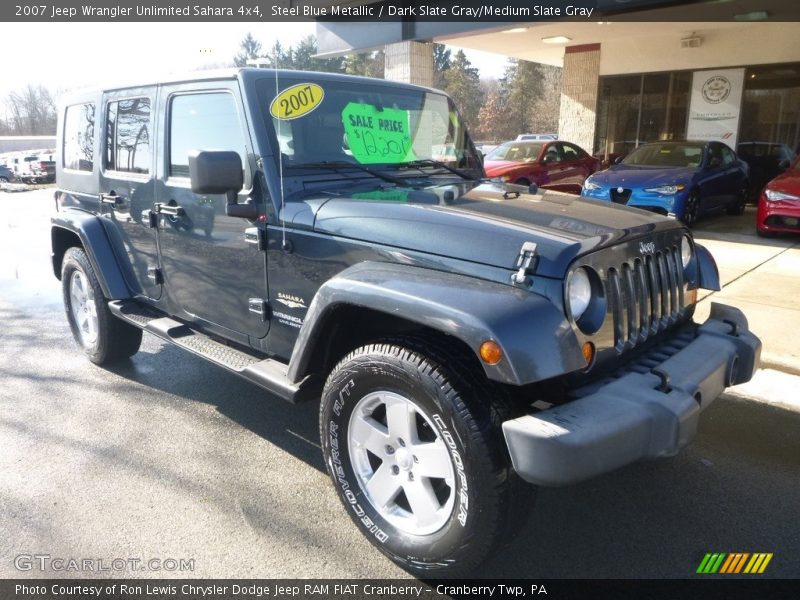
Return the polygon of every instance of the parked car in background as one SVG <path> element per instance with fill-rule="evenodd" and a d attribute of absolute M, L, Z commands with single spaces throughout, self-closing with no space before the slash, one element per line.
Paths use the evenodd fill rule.
<path fill-rule="evenodd" d="M 794 159 L 790 167 L 767 184 L 760 195 L 756 222 L 758 234 L 766 237 L 781 232 L 800 233 L 800 155 Z"/>
<path fill-rule="evenodd" d="M 605 168 L 619 161 L 637 147 L 637 140 L 627 140 L 625 141 L 617 141 L 609 144 L 609 148 L 602 148 L 593 154 L 594 157 L 601 161 L 602 167 Z"/>
<path fill-rule="evenodd" d="M 749 186 L 749 199 L 757 199 L 766 184 L 788 168 L 795 156 L 794 150 L 789 145 L 755 141 L 753 142 L 745 142 L 737 144 L 737 153 L 740 159 L 746 162 L 750 166 Z"/>
<path fill-rule="evenodd" d="M 558 141 L 543 142 L 523 141 L 513 141 L 504 143 L 496 148 L 485 157 L 484 166 L 487 176 L 494 178 L 498 177 L 506 182 L 527 186 L 534 183 L 543 188 L 579 194 L 585 179 L 600 168 L 600 162 L 574 144 Z"/>
<path fill-rule="evenodd" d="M 484 156 L 496 148 L 500 144 L 497 142 L 476 142 L 475 145 L 476 149 Z"/>
<path fill-rule="evenodd" d="M 25 168 L 23 172 L 22 178 L 31 183 L 50 183 L 55 181 L 56 166 L 54 160 L 46 160 L 42 155 L 34 155 L 24 158 Z"/>
<path fill-rule="evenodd" d="M 525 133 L 517 136 L 516 141 L 551 141 L 558 140 L 558 133 L 538 133 L 540 134 Z"/>
<path fill-rule="evenodd" d="M 620 162 L 588 178 L 583 187 L 582 196 L 645 209 L 662 214 L 676 217 L 691 227 L 702 213 L 725 208 L 729 214 L 743 214 L 748 188 L 748 166 L 725 144 L 714 141 L 665 141 L 645 144 L 630 153 Z"/>
<path fill-rule="evenodd" d="M 0 183 L 6 183 L 10 182 L 14 180 L 14 174 L 12 170 L 8 167 L 4 165 L 0 165 Z"/>

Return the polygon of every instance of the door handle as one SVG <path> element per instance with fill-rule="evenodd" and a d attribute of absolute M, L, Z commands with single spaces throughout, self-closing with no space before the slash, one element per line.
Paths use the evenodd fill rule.
<path fill-rule="evenodd" d="M 110 205 L 115 206 L 123 201 L 125 197 L 117 195 L 114 191 L 107 193 L 100 193 L 99 196 L 102 203 Z"/>
<path fill-rule="evenodd" d="M 181 217 L 186 214 L 184 209 L 181 206 L 159 203 L 155 204 L 155 211 L 159 214 L 164 214 L 164 215 Z"/>

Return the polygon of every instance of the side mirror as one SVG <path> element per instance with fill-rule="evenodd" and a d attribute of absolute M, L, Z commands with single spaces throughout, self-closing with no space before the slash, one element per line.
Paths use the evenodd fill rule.
<path fill-rule="evenodd" d="M 624 156 L 618 156 L 614 159 L 613 163 L 615 164 L 619 164 L 623 162 Z"/>
<path fill-rule="evenodd" d="M 243 188 L 243 171 L 241 159 L 238 153 L 231 151 L 191 151 L 188 158 L 191 187 L 192 191 L 197 194 L 226 194 L 226 215 L 251 219 L 257 218 L 258 212 L 257 207 L 252 202 L 237 204 L 237 193 Z"/>
<path fill-rule="evenodd" d="M 778 168 L 782 171 L 784 171 L 789 168 L 789 167 L 791 163 L 792 162 L 787 159 L 782 159 L 778 164 Z"/>

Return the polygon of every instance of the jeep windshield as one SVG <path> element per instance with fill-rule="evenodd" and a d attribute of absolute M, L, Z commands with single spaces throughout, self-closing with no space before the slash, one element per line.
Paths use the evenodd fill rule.
<path fill-rule="evenodd" d="M 271 123 L 280 149 L 283 168 L 286 176 L 294 176 L 302 170 L 324 170 L 340 173 L 351 171 L 370 174 L 384 182 L 405 183 L 406 179 L 435 176 L 477 180 L 482 176 L 481 164 L 464 124 L 451 100 L 445 94 L 377 82 L 328 79 L 318 79 L 309 74 L 309 79 L 279 77 L 277 92 L 274 78 L 267 77 L 258 81 L 259 96 L 266 120 Z"/>

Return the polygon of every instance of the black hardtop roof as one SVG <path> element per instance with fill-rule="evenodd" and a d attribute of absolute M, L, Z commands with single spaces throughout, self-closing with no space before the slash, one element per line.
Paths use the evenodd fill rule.
<path fill-rule="evenodd" d="M 96 97 L 99 93 L 164 85 L 203 81 L 226 80 L 233 80 L 238 79 L 244 82 L 267 77 L 274 79 L 276 70 L 272 69 L 249 67 L 237 68 L 193 71 L 181 74 L 167 75 L 155 79 L 141 80 L 131 80 L 120 82 L 105 86 L 94 86 L 67 93 L 62 99 L 62 103 L 68 104 Z M 279 80 L 283 78 L 295 80 L 310 80 L 314 82 L 322 82 L 343 81 L 374 85 L 383 85 L 394 88 L 413 89 L 421 91 L 443 93 L 432 88 L 381 79 L 334 73 L 278 69 L 277 72 Z"/>

